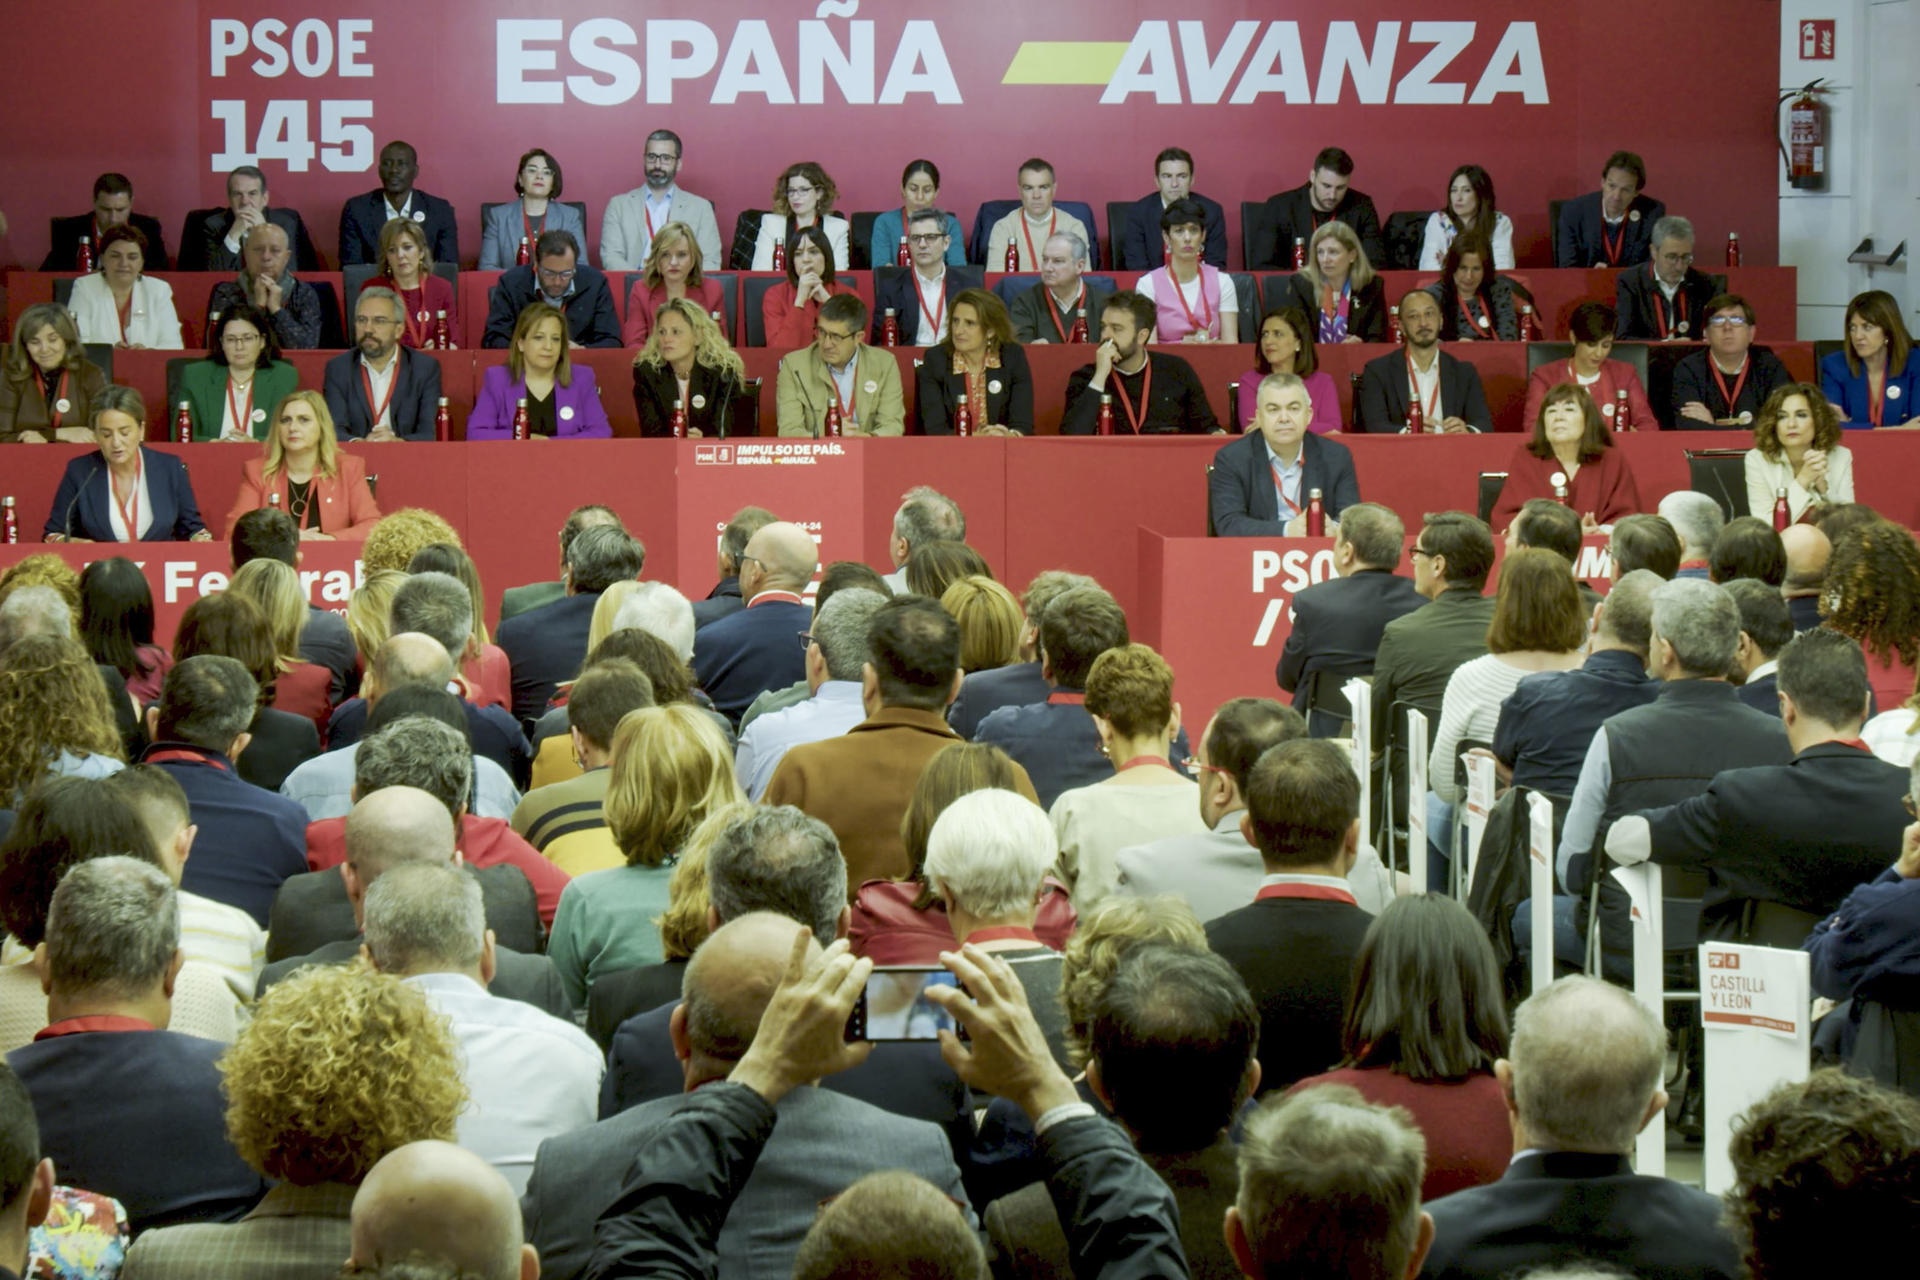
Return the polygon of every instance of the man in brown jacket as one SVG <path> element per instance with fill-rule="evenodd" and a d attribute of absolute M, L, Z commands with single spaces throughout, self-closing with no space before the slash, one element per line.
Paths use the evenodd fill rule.
<path fill-rule="evenodd" d="M 862 694 L 867 718 L 841 737 L 790 748 L 775 771 L 763 798 L 768 805 L 793 805 L 832 828 L 847 862 L 850 899 L 866 880 L 905 877 L 911 870 L 900 832 L 901 821 L 925 765 L 938 751 L 963 740 L 947 726 L 944 713 L 961 686 L 959 625 L 935 602 L 924 597 L 903 597 L 890 601 L 875 614 L 868 637 L 871 659 L 862 670 Z M 1016 765 L 1019 793 L 1038 802 L 1025 772 Z"/>

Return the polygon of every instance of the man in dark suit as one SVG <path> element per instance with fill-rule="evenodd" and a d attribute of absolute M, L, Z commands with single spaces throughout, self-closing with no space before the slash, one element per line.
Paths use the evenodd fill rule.
<path fill-rule="evenodd" d="M 1380 504 L 1360 503 L 1345 509 L 1337 529 L 1333 552 L 1336 577 L 1308 587 L 1293 598 L 1293 625 L 1276 666 L 1276 682 L 1283 692 L 1295 693 L 1294 705 L 1301 706 L 1303 685 L 1320 675 L 1343 685 L 1346 677 L 1371 675 L 1385 626 L 1427 603 L 1411 579 L 1396 574 L 1404 542 L 1404 527 L 1397 513 Z M 1336 690 L 1326 700 L 1333 712 L 1308 710 L 1308 719 L 1313 737 L 1337 736 L 1341 718 L 1336 708 L 1345 700 Z"/>
<path fill-rule="evenodd" d="M 416 150 L 404 141 L 394 140 L 381 149 L 379 160 L 380 189 L 350 198 L 342 207 L 339 232 L 339 260 L 341 265 L 378 265 L 378 246 L 381 230 L 393 218 L 409 219 L 421 225 L 427 238 L 431 259 L 437 264 L 460 265 L 456 213 L 448 201 L 414 189 L 419 169 Z"/>
<path fill-rule="evenodd" d="M 508 588 L 503 592 L 500 617 L 503 623 L 509 618 L 553 602 L 566 595 L 565 581 L 553 581 L 527 584 Z M 573 540 L 584 529 L 603 524 L 624 530 L 624 525 L 616 512 L 609 507 L 598 504 L 588 504 L 572 509 L 558 533 L 561 571 L 564 579 L 567 552 Z"/>
<path fill-rule="evenodd" d="M 1114 289 L 1083 277 L 1088 268 L 1088 247 L 1076 233 L 1062 232 L 1049 236 L 1041 248 L 1040 281 L 1013 297 L 1008 308 L 1016 341 L 1025 344 L 1067 343 L 1073 336 L 1076 325 L 1085 318 L 1088 343 L 1108 300 Z"/>
<path fill-rule="evenodd" d="M 1787 601 L 1782 598 L 1779 591 L 1758 580 L 1742 578 L 1723 584 L 1740 611 L 1740 638 L 1735 654 L 1733 673 L 1744 677 L 1736 694 L 1746 705 L 1775 716 L 1781 714 L 1777 693 L 1778 656 L 1796 634 Z"/>
<path fill-rule="evenodd" d="M 185 271 L 231 272 L 242 268 L 242 245 L 246 233 L 253 227 L 269 221 L 285 230 L 295 272 L 317 272 L 323 270 L 323 262 L 299 212 L 290 208 L 270 206 L 266 177 L 258 167 L 243 164 L 230 173 L 226 183 L 227 207 L 215 211 L 198 227 L 183 232 L 179 269 Z"/>
<path fill-rule="evenodd" d="M 1712 300 L 1725 291 L 1725 277 L 1708 275 L 1694 269 L 1695 232 L 1687 218 L 1669 216 L 1660 218 L 1653 227 L 1651 258 L 1642 264 L 1622 271 L 1616 279 L 1616 339 L 1656 341 L 1698 341 L 1704 336 Z"/>
<path fill-rule="evenodd" d="M 543 232 L 534 246 L 534 262 L 505 270 L 491 290 L 482 346 L 488 349 L 506 349 L 521 311 L 538 300 L 560 309 L 566 317 L 569 340 L 572 346 L 610 348 L 621 346 L 621 333 L 607 276 L 579 259 L 578 248 L 570 232 L 555 229 Z"/>
<path fill-rule="evenodd" d="M 1819 600 L 1824 591 L 1827 568 L 1831 553 L 1831 541 L 1821 529 L 1804 523 L 1793 523 L 1780 534 L 1786 560 L 1786 575 L 1781 586 L 1781 593 L 1786 603 L 1795 634 L 1820 626 Z"/>
<path fill-rule="evenodd" d="M 1154 165 L 1157 190 L 1127 207 L 1123 232 L 1116 237 L 1116 270 L 1147 272 L 1158 268 L 1163 262 L 1163 244 L 1159 232 L 1162 212 L 1176 200 L 1191 199 L 1201 206 L 1205 214 L 1202 261 L 1224 271 L 1227 265 L 1227 242 L 1224 210 L 1218 202 L 1193 191 L 1194 163 L 1191 154 L 1182 148 L 1170 147 L 1159 152 Z"/>
<path fill-rule="evenodd" d="M 1315 158 L 1306 185 L 1271 196 L 1265 203 L 1265 224 L 1271 229 L 1264 244 L 1245 247 L 1250 270 L 1292 270 L 1295 241 L 1310 242 L 1314 232 L 1331 219 L 1343 222 L 1353 229 L 1376 272 L 1386 264 L 1385 247 L 1378 215 L 1372 198 L 1350 187 L 1355 164 L 1349 154 L 1339 147 L 1325 147 Z"/>
<path fill-rule="evenodd" d="M 508 656 L 512 671 L 513 715 L 527 724 L 544 712 L 559 682 L 574 678 L 585 655 L 592 615 L 600 593 L 616 582 L 635 579 L 644 568 L 645 548 L 618 526 L 596 525 L 580 531 L 570 542 L 564 540 L 565 595 L 560 599 L 501 623 L 495 640 Z M 789 646 L 798 651 L 797 641 Z"/>
<path fill-rule="evenodd" d="M 330 359 L 324 369 L 323 391 L 338 439 L 383 442 L 399 440 L 433 440 L 442 385 L 440 364 L 434 358 L 404 346 L 399 340 L 403 305 L 397 294 L 382 286 L 363 287 L 355 302 L 353 326 L 356 349 Z"/>
<path fill-rule="evenodd" d="M 1718 774 L 1701 794 L 1665 808 L 1644 810 L 1617 820 L 1605 839 L 1608 857 L 1626 866 L 1651 859 L 1664 866 L 1697 867 L 1708 873 L 1700 926 L 1703 937 L 1796 946 L 1816 922 L 1836 910 L 1853 887 L 1878 876 L 1907 827 L 1908 770 L 1878 759 L 1858 741 L 1870 698 L 1865 659 L 1855 640 L 1822 627 L 1795 638 L 1780 654 L 1778 684 L 1781 717 L 1795 756 L 1788 764 L 1734 769 Z"/>
<path fill-rule="evenodd" d="M 1668 1039 L 1659 1014 L 1640 1005 L 1630 992 L 1586 976 L 1569 976 L 1525 1000 L 1516 1013 L 1509 1056 L 1494 1066 L 1507 1100 L 1516 1156 L 1501 1180 L 1430 1201 L 1425 1208 L 1434 1221 L 1434 1240 L 1420 1275 L 1427 1280 L 1492 1280 L 1601 1255 L 1630 1274 L 1685 1280 L 1733 1280 L 1742 1274 L 1737 1249 L 1720 1221 L 1719 1199 L 1671 1180 L 1633 1173 L 1630 1158 L 1638 1132 L 1668 1103 L 1662 1083 Z"/>
<path fill-rule="evenodd" d="M 1554 265 L 1558 268 L 1629 267 L 1648 261 L 1654 224 L 1665 216 L 1665 204 L 1642 194 L 1647 174 L 1641 157 L 1629 151 L 1616 151 L 1604 163 L 1601 189 L 1564 202 L 1560 211 Z"/>
<path fill-rule="evenodd" d="M 1294 739 L 1267 749 L 1251 774 L 1242 830 L 1260 852 L 1266 875 L 1253 902 L 1206 924 L 1208 945 L 1242 976 L 1260 1009 L 1259 1090 L 1283 1090 L 1299 1080 L 1329 1069 L 1341 1056 L 1341 1024 L 1354 959 L 1372 918 L 1356 902 L 1346 879 L 1358 853 L 1360 783 L 1345 752 L 1327 740 Z"/>
<path fill-rule="evenodd" d="M 1423 432 L 1451 434 L 1492 431 L 1493 424 L 1477 369 L 1440 349 L 1441 320 L 1438 302 L 1424 290 L 1413 290 L 1399 304 L 1405 344 L 1402 349 L 1368 362 L 1363 372 L 1356 411 L 1357 429 L 1381 434 L 1408 431 L 1415 392 L 1420 396 Z"/>
<path fill-rule="evenodd" d="M 44 272 L 63 272 L 77 270 L 79 241 L 83 236 L 91 239 L 97 265 L 100 237 L 115 226 L 130 225 L 145 237 L 144 271 L 168 271 L 169 265 L 161 223 L 151 216 L 132 212 L 133 188 L 129 179 L 117 172 L 106 172 L 97 177 L 93 186 L 93 208 L 90 214 L 52 218 L 50 250 L 38 269 Z"/>
<path fill-rule="evenodd" d="M 986 717 L 1002 707 L 1021 707 L 1045 701 L 1051 691 L 1040 656 L 1040 620 L 1051 601 L 1075 586 L 1099 587 L 1093 578 L 1060 570 L 1046 570 L 1033 578 L 1021 600 L 1025 621 L 1019 644 L 1020 661 L 1005 667 L 968 674 L 962 681 L 961 691 L 948 711 L 948 723 L 962 736 L 971 740 Z"/>
<path fill-rule="evenodd" d="M 1225 434 L 1190 363 L 1177 356 L 1148 350 L 1157 322 L 1156 304 L 1136 292 L 1124 289 L 1108 298 L 1102 307 L 1095 361 L 1076 370 L 1069 378 L 1061 434 L 1096 435 L 1102 399 L 1111 396 L 1112 432 L 1116 436 L 1158 434 Z"/>
<path fill-rule="evenodd" d="M 1313 412 L 1309 393 L 1300 378 L 1290 373 L 1272 373 L 1263 378 L 1257 393 L 1255 428 L 1216 452 L 1208 477 L 1210 523 L 1216 536 L 1300 536 L 1307 533 L 1307 511 L 1313 494 L 1321 495 L 1325 517 L 1336 526 L 1341 512 L 1361 500 L 1351 452 L 1341 443 L 1314 435 L 1307 429 Z"/>
<path fill-rule="evenodd" d="M 135 1232 L 184 1221 L 236 1221 L 266 1192 L 266 1183 L 236 1155 L 225 1129 L 226 1104 L 216 1062 L 226 1045 L 166 1030 L 181 962 L 178 893 L 160 868 L 132 857 L 111 856 L 80 863 L 61 880 L 51 899 L 44 946 L 49 1025 L 7 1059 L 34 1100 L 43 1148 L 67 1181 L 121 1201 Z"/>
<path fill-rule="evenodd" d="M 818 566 L 817 548 L 811 536 L 798 525 L 775 521 L 753 533 L 740 559 L 740 588 L 745 608 L 696 631 L 692 666 L 716 709 L 736 723 L 757 695 L 804 679 L 804 652 L 796 639 L 810 624 L 811 613 L 801 594 Z"/>
<path fill-rule="evenodd" d="M 582 1130 L 550 1138 L 541 1144 L 523 1203 L 528 1240 L 539 1250 L 542 1274 L 562 1280 L 582 1274 L 593 1249 L 596 1219 L 615 1202 L 642 1141 L 704 1084 L 727 1078 L 751 1045 L 763 1012 L 794 950 L 796 923 L 780 914 L 755 911 L 723 924 L 702 944 L 687 967 L 685 1000 L 673 1009 L 667 1034 L 681 1071 L 680 1093 L 658 1098 Z M 925 1178 L 957 1199 L 965 1199 L 960 1174 L 944 1135 L 935 1125 L 894 1115 L 833 1089 L 805 1085 L 781 1098 L 773 1136 L 759 1155 L 751 1180 L 728 1212 L 717 1239 L 721 1256 L 751 1257 L 771 1274 L 786 1274 L 821 1204 L 868 1173 L 901 1168 Z"/>
<path fill-rule="evenodd" d="M 750 540 L 759 530 L 777 519 L 771 512 L 756 506 L 747 506 L 736 512 L 722 531 L 718 542 L 716 570 L 719 580 L 706 598 L 692 603 L 696 630 L 744 609 L 739 582 L 741 563 Z"/>
<path fill-rule="evenodd" d="M 907 226 L 912 268 L 881 265 L 874 270 L 875 298 L 869 340 L 875 347 L 883 345 L 884 313 L 891 308 L 895 313 L 899 346 L 932 346 L 947 335 L 947 307 L 954 295 L 964 289 L 984 287 L 984 269 L 977 266 L 949 266 L 945 260 L 950 237 L 944 211 L 931 208 L 910 213 Z M 936 297 L 940 299 L 934 314 L 923 314 Z"/>
<path fill-rule="evenodd" d="M 1491 532 L 1483 522 L 1463 512 L 1450 511 L 1429 515 L 1412 551 L 1415 588 L 1429 603 L 1385 625 L 1377 651 L 1371 690 L 1371 723 L 1376 753 L 1384 748 L 1389 714 L 1395 702 L 1411 702 L 1437 717 L 1447 681 L 1459 665 L 1486 652 L 1486 632 L 1492 620 L 1494 600 L 1482 594 L 1495 559 Z"/>

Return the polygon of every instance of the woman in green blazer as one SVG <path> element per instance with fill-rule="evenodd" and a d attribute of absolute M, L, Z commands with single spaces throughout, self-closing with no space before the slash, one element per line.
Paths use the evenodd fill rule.
<path fill-rule="evenodd" d="M 210 328 L 208 358 L 185 366 L 181 375 L 181 393 L 193 418 L 193 441 L 236 440 L 266 440 L 276 405 L 298 387 L 298 371 L 282 358 L 270 317 L 249 303 L 240 303 L 223 312 Z M 171 437 L 173 417 L 169 415 L 166 428 Z"/>

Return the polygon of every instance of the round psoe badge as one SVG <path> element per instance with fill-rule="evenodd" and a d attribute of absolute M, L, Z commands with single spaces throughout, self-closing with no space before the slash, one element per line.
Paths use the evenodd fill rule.
<path fill-rule="evenodd" d="M 707 402 L 706 397 L 701 394 L 696 394 L 691 397 L 691 406 L 695 409 L 705 409 Z"/>
<path fill-rule="evenodd" d="M 559 418 L 564 421 L 571 421 L 575 415 L 575 411 L 572 406 L 562 406 L 558 412 Z"/>
<path fill-rule="evenodd" d="M 869 394 L 873 394 L 877 393 L 878 385 L 876 380 L 867 380 L 863 385 L 864 391 Z"/>
<path fill-rule="evenodd" d="M 1001 381 L 996 379 L 988 382 L 987 389 L 990 394 L 999 394 L 1002 390 L 1002 385 Z"/>

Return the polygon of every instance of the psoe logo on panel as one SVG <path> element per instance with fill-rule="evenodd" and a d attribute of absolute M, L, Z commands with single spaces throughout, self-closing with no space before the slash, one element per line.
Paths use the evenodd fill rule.
<path fill-rule="evenodd" d="M 1265 647 L 1271 642 L 1278 622 L 1284 616 L 1291 622 L 1290 606 L 1292 597 L 1305 588 L 1336 576 L 1333 553 L 1328 547 L 1313 551 L 1297 548 L 1283 552 L 1258 548 L 1250 553 L 1251 591 L 1255 596 L 1269 596 L 1251 642 L 1254 647 Z"/>
<path fill-rule="evenodd" d="M 722 443 L 696 444 L 694 451 L 694 465 L 712 465 L 729 466 L 734 464 L 734 445 Z"/>

